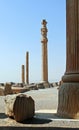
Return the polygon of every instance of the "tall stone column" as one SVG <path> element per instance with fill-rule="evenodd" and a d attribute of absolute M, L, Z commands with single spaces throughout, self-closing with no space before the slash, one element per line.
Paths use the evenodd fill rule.
<path fill-rule="evenodd" d="M 42 44 L 42 81 L 47 82 L 48 82 L 48 63 L 47 50 L 47 41 L 48 43 L 47 34 L 47 30 L 48 32 L 46 25 L 47 24 L 46 20 L 43 20 L 42 22 L 42 26 L 41 30 L 42 38 L 41 42 Z"/>
<path fill-rule="evenodd" d="M 74 118 L 79 118 L 79 0 L 66 0 L 66 35 L 67 39 L 66 44 L 66 71 L 63 77 L 62 76 L 63 83 L 60 88 L 59 90 L 58 105 L 58 109 L 57 111 L 58 115 L 65 117 Z"/>
<path fill-rule="evenodd" d="M 26 66 L 22 65 L 22 83 L 25 83 L 25 67 Z"/>
<path fill-rule="evenodd" d="M 26 52 L 26 84 L 29 84 L 29 52 Z"/>

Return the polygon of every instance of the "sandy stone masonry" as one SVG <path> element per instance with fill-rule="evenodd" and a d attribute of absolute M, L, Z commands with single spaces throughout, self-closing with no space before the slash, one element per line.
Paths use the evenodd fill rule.
<path fill-rule="evenodd" d="M 58 115 L 69 118 L 79 118 L 79 0 L 66 0 L 66 38 L 67 36 L 66 45 L 66 71 L 63 77 L 62 78 L 63 83 L 62 84 L 59 90 L 59 96 L 58 100 L 59 98 L 58 105 Z"/>

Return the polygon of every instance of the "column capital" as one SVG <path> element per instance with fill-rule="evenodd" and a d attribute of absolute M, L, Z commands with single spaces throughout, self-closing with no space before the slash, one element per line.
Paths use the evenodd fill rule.
<path fill-rule="evenodd" d="M 42 22 L 42 26 L 41 30 L 42 38 L 41 43 L 47 43 L 48 42 L 47 35 L 48 30 L 46 26 L 47 23 L 46 20 L 43 20 Z"/>

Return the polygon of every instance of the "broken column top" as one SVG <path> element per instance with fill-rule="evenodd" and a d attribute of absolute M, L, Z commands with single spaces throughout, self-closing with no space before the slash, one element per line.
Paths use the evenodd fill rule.
<path fill-rule="evenodd" d="M 42 21 L 42 25 L 45 26 L 46 26 L 47 22 L 44 18 Z"/>
<path fill-rule="evenodd" d="M 47 35 L 48 30 L 46 26 L 47 23 L 45 19 L 43 19 L 42 22 L 42 26 L 41 30 L 42 38 L 41 43 L 47 43 L 48 42 Z"/>

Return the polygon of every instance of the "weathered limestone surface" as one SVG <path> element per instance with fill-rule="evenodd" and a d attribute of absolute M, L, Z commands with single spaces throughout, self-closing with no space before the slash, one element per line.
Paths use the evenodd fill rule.
<path fill-rule="evenodd" d="M 63 80 L 61 87 L 59 89 L 59 95 L 58 108 L 58 112 L 57 110 L 58 115 L 71 118 L 79 118 L 79 0 L 66 0 L 66 17 L 67 29 L 66 33 L 67 37 L 66 56 L 66 70 L 65 74 L 62 78 L 62 82 Z"/>
<path fill-rule="evenodd" d="M 13 117 L 16 121 L 20 122 L 26 119 L 32 118 L 34 116 L 35 112 L 35 105 L 34 101 L 31 96 L 27 96 L 23 94 L 16 94 L 14 95 L 7 95 L 5 98 L 6 109 L 5 114 L 9 116 L 9 117 Z"/>

